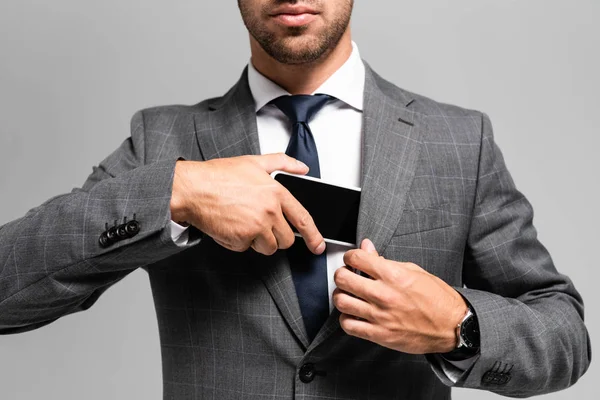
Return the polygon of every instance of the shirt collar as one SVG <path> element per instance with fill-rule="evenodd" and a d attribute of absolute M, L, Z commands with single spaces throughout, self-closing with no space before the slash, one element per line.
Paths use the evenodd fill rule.
<path fill-rule="evenodd" d="M 348 60 L 313 93 L 326 94 L 334 97 L 354 108 L 360 111 L 363 110 L 363 100 L 365 81 L 365 67 L 362 61 L 356 44 L 352 41 L 352 52 Z M 255 108 L 257 112 L 271 101 L 281 96 L 290 95 L 287 91 L 257 71 L 250 61 L 248 68 L 248 83 L 255 102 Z"/>

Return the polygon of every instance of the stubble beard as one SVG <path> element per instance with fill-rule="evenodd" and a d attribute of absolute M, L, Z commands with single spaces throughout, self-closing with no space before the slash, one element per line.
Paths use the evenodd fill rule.
<path fill-rule="evenodd" d="M 273 32 L 269 31 L 251 11 L 240 7 L 245 25 L 252 36 L 269 56 L 282 64 L 293 65 L 312 64 L 323 58 L 337 46 L 348 27 L 354 2 L 350 1 L 335 20 L 315 35 L 305 36 L 308 26 L 296 27 L 287 27 L 285 35 L 279 37 Z"/>

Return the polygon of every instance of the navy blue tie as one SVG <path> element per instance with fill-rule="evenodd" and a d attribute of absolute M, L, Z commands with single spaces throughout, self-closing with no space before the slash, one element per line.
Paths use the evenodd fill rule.
<path fill-rule="evenodd" d="M 315 255 L 309 251 L 302 238 L 296 238 L 295 244 L 286 251 L 290 263 L 293 281 L 295 286 L 300 308 L 309 339 L 312 341 L 329 315 L 329 302 L 326 251 L 320 255 Z M 292 135 L 287 148 L 286 154 L 299 160 L 309 166 L 308 176 L 320 178 L 320 171 L 318 154 L 314 138 L 308 124 L 320 109 L 332 98 L 326 95 L 295 95 L 293 96 L 282 96 L 272 101 L 290 120 L 292 124 Z"/>

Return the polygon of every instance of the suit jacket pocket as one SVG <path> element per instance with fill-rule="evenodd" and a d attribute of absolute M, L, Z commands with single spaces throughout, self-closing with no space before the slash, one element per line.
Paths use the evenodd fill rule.
<path fill-rule="evenodd" d="M 403 213 L 399 223 L 393 235 L 395 237 L 411 234 L 427 232 L 452 226 L 450 203 L 446 203 L 438 205 L 425 207 L 426 208 L 406 208 Z"/>

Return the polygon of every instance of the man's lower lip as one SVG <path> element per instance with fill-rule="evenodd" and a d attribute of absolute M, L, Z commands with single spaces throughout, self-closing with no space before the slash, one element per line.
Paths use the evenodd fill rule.
<path fill-rule="evenodd" d="M 286 26 L 293 27 L 301 26 L 306 25 L 313 21 L 316 17 L 316 14 L 305 13 L 301 14 L 279 14 L 272 17 L 279 23 Z"/>

